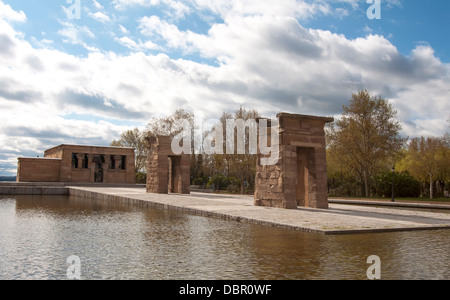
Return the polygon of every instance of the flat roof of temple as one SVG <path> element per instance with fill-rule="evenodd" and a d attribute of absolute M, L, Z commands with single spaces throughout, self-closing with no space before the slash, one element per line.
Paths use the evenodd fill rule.
<path fill-rule="evenodd" d="M 135 148 L 127 147 L 110 146 L 106 146 L 84 145 L 64 144 L 62 144 L 57 146 L 56 146 L 46 150 L 47 151 L 58 148 L 65 147 L 76 147 L 93 148 L 103 148 L 120 149 L 135 150 Z"/>
<path fill-rule="evenodd" d="M 277 118 L 288 117 L 293 118 L 306 119 L 315 120 L 319 120 L 324 121 L 328 123 L 334 122 L 334 118 L 332 117 L 328 117 L 316 116 L 299 114 L 283 113 L 279 113 L 278 115 L 277 113 Z"/>

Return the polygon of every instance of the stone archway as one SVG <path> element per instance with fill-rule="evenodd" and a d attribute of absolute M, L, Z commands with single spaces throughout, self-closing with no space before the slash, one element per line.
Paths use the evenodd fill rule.
<path fill-rule="evenodd" d="M 152 137 L 147 138 L 149 146 L 149 150 L 147 162 L 147 193 L 153 193 L 166 194 L 171 193 L 186 194 L 190 194 L 190 155 L 183 154 L 181 155 L 175 155 L 171 148 L 171 141 L 170 137 L 164 136 Z"/>
<path fill-rule="evenodd" d="M 277 115 L 279 126 L 279 160 L 275 165 L 263 166 L 260 162 L 263 155 L 259 154 L 256 170 L 255 205 L 293 209 L 299 206 L 305 207 L 327 209 L 328 205 L 327 176 L 325 138 L 324 127 L 326 123 L 333 122 L 333 118 L 281 113 Z"/>

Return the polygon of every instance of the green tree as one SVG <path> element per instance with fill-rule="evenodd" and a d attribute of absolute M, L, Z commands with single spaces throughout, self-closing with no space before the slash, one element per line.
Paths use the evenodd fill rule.
<path fill-rule="evenodd" d="M 374 178 L 375 184 L 375 190 L 376 196 L 386 197 L 390 197 L 392 193 L 392 182 L 394 182 L 394 192 L 396 197 L 418 197 L 420 193 L 420 182 L 410 175 L 408 171 L 396 172 L 394 176 L 393 171 L 386 171 L 378 173 Z"/>
<path fill-rule="evenodd" d="M 432 200 L 436 193 L 434 190 L 436 182 L 440 184 L 440 188 L 443 193 L 446 183 L 449 179 L 450 175 L 450 139 L 448 135 L 443 136 L 445 137 L 424 137 L 412 139 L 408 146 L 405 158 L 400 162 L 400 170 L 408 170 L 415 178 L 421 182 L 424 186 L 429 182 L 429 196 Z"/>
<path fill-rule="evenodd" d="M 327 168 L 328 190 L 328 194 L 335 196 L 356 196 L 358 187 L 357 179 L 354 170 L 350 168 L 347 164 L 343 163 L 340 157 L 335 152 L 335 148 L 327 148 Z"/>
<path fill-rule="evenodd" d="M 370 181 L 373 174 L 378 170 L 384 167 L 387 161 L 389 161 L 394 164 L 406 140 L 399 135 L 401 129 L 401 125 L 397 119 L 397 113 L 393 106 L 384 99 L 380 97 L 371 97 L 367 90 L 363 90 L 353 95 L 348 105 L 343 105 L 343 114 L 341 118 L 335 121 L 328 132 L 329 153 L 339 160 L 340 164 L 351 170 L 360 178 L 363 183 L 362 187 L 363 193 L 366 197 L 370 197 Z"/>

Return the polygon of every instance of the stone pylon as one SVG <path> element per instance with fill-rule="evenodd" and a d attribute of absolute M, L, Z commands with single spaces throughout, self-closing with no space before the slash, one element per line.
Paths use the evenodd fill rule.
<path fill-rule="evenodd" d="M 279 126 L 279 159 L 275 165 L 263 166 L 260 162 L 263 155 L 259 153 L 256 170 L 255 205 L 293 209 L 299 206 L 313 208 L 328 209 L 327 173 L 325 136 L 324 127 L 326 123 L 333 122 L 333 118 L 281 113 L 277 115 Z M 275 130 L 273 127 L 267 130 Z"/>
<path fill-rule="evenodd" d="M 156 137 L 152 136 L 147 138 L 149 147 L 147 163 L 147 193 L 153 193 L 166 194 L 171 193 L 186 194 L 190 194 L 190 155 L 184 154 L 180 155 L 176 155 L 172 152 L 171 145 L 171 141 L 170 137 L 164 136 L 160 136 Z"/>

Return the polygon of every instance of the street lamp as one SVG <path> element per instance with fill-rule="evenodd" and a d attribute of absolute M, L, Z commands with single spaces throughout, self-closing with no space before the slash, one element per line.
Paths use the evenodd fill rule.
<path fill-rule="evenodd" d="M 395 171 L 395 167 L 396 166 L 392 167 L 392 197 L 391 202 L 395 202 L 394 193 L 394 185 Z"/>

